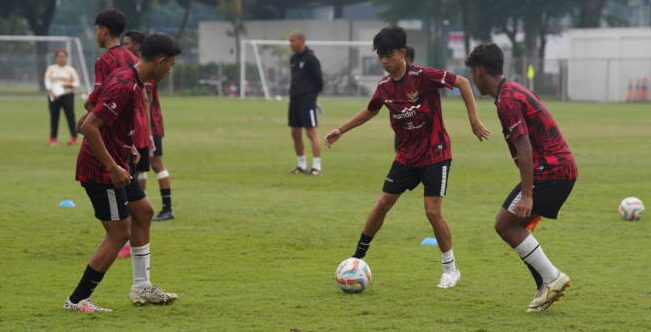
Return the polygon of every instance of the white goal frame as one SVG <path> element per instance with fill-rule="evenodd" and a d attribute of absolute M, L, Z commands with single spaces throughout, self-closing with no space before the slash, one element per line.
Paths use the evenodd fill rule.
<path fill-rule="evenodd" d="M 70 61 L 72 60 L 73 54 L 72 50 L 73 44 L 79 59 L 81 74 L 82 75 L 87 93 L 91 93 L 92 89 L 89 78 L 88 71 L 85 59 L 81 42 L 78 37 L 62 36 L 46 36 L 24 35 L 0 35 L 0 41 L 4 41 L 45 42 L 51 41 L 58 42 L 64 42 L 66 51 L 68 52 Z"/>
<path fill-rule="evenodd" d="M 289 47 L 289 41 L 285 40 L 268 40 L 246 39 L 241 40 L 239 68 L 240 74 L 239 83 L 240 81 L 240 98 L 246 98 L 246 60 L 247 46 L 250 45 L 253 52 L 265 99 L 270 100 L 272 99 L 269 90 L 263 66 L 258 47 L 259 45 L 280 46 L 285 46 Z M 371 41 L 307 41 L 305 45 L 320 46 L 371 46 L 373 45 Z"/>

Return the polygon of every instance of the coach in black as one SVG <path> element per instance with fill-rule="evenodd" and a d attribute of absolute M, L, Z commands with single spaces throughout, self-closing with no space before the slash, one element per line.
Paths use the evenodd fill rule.
<path fill-rule="evenodd" d="M 323 81 L 320 64 L 313 51 L 305 45 L 305 37 L 303 33 L 297 31 L 291 33 L 289 37 L 290 47 L 294 53 L 290 60 L 291 71 L 290 101 L 289 106 L 288 119 L 297 159 L 297 167 L 292 170 L 292 174 L 320 175 L 322 170 L 320 152 L 320 145 L 316 131 L 317 123 L 317 107 L 316 103 L 317 95 L 323 90 Z M 313 158 L 312 167 L 308 172 L 302 136 L 303 127 L 311 143 Z"/>

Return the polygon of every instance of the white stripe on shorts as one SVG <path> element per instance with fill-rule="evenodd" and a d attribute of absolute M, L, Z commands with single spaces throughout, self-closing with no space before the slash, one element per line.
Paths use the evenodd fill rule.
<path fill-rule="evenodd" d="M 119 221 L 120 219 L 118 209 L 117 201 L 115 193 L 115 191 L 112 187 L 112 189 L 107 189 L 107 194 L 109 206 L 110 214 L 111 221 Z"/>
<path fill-rule="evenodd" d="M 442 168 L 441 186 L 440 195 L 441 197 L 445 196 L 447 181 L 447 170 L 448 166 L 447 165 L 443 165 Z"/>
<path fill-rule="evenodd" d="M 512 213 L 515 214 L 516 214 L 516 212 L 515 208 L 521 199 L 522 195 L 522 194 L 521 190 L 514 198 L 511 202 L 507 210 Z"/>
<path fill-rule="evenodd" d="M 312 127 L 316 127 L 316 123 L 314 111 L 313 109 L 310 109 L 310 115 Z"/>

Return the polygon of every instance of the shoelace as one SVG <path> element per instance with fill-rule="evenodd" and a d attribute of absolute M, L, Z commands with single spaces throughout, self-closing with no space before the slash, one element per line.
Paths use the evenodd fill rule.
<path fill-rule="evenodd" d="M 166 298 L 170 297 L 165 292 L 158 288 L 154 286 L 149 286 L 145 288 L 144 291 L 150 295 L 156 296 L 157 297 Z"/>
<path fill-rule="evenodd" d="M 93 311 L 98 311 L 103 309 L 98 305 L 93 302 L 89 299 L 86 300 L 79 303 L 80 305 L 81 303 L 81 308 L 83 311 L 87 311 L 88 310 L 83 310 L 86 307 L 92 310 Z"/>

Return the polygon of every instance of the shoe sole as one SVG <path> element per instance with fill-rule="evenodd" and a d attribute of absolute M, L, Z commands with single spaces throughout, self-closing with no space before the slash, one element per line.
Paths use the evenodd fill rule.
<path fill-rule="evenodd" d="M 561 290 L 554 291 L 555 293 L 548 301 L 537 307 L 527 309 L 527 312 L 541 312 L 546 310 L 547 309 L 555 302 L 565 295 L 564 291 L 566 288 L 571 286 L 571 282 L 567 280 L 563 285 L 560 289 Z"/>
<path fill-rule="evenodd" d="M 171 304 L 177 299 L 170 299 L 162 300 L 158 302 L 153 302 L 145 300 L 137 299 L 139 300 L 131 300 L 131 302 L 135 305 L 139 306 L 143 306 L 148 304 L 159 305 L 166 305 Z"/>

